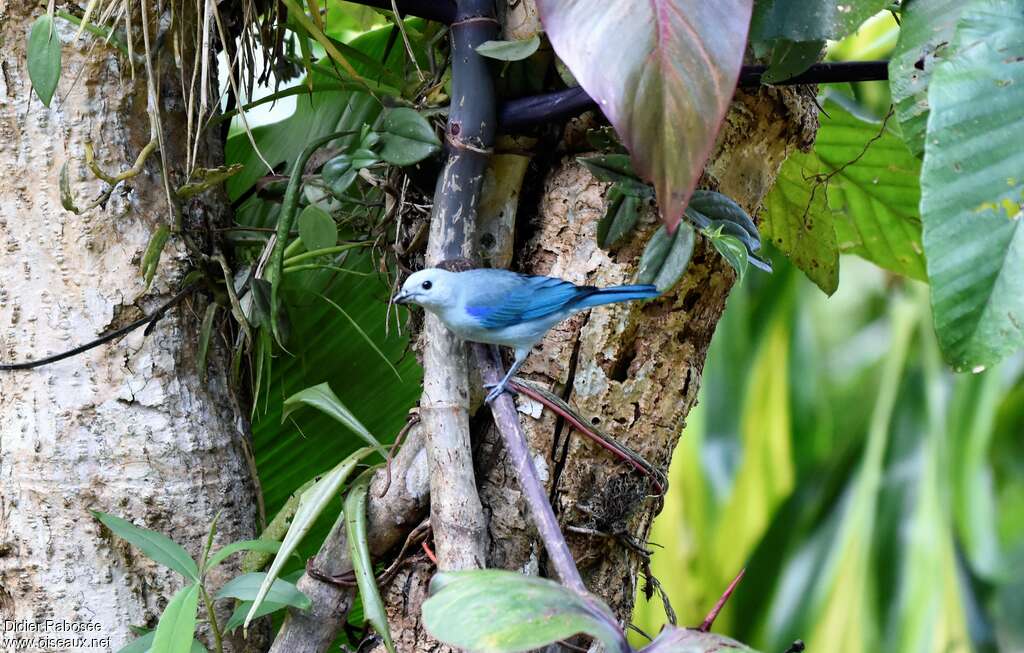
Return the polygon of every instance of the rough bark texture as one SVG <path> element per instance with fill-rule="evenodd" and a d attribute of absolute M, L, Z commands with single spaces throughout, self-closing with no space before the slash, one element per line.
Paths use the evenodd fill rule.
<path fill-rule="evenodd" d="M 92 623 L 113 651 L 132 639 L 128 624 L 151 626 L 182 578 L 150 561 L 104 529 L 87 513 L 90 508 L 113 513 L 169 536 L 198 556 L 213 516 L 221 510 L 216 544 L 256 536 L 256 493 L 246 438 L 247 423 L 226 385 L 224 349 L 214 342 L 207 382 L 200 382 L 196 364 L 198 323 L 204 306 L 195 296 L 166 316 L 147 338 L 140 329 L 120 341 L 41 369 L 0 373 L 0 619 L 37 623 L 50 619 Z M 0 5 L 0 286 L 0 361 L 15 362 L 63 351 L 135 319 L 168 298 L 188 265 L 179 239 L 170 239 L 151 293 L 146 293 L 138 265 L 153 230 L 169 218 L 157 152 L 141 175 L 118 186 L 105 206 L 77 215 L 62 209 L 58 181 L 64 163 L 79 206 L 87 204 L 105 187 L 84 167 L 84 142 L 93 141 L 101 167 L 112 173 L 130 167 L 150 137 L 144 72 L 137 62 L 135 79 L 114 51 L 88 37 L 72 43 L 73 27 L 58 18 L 65 70 L 49 110 L 30 92 L 25 45 L 32 22 L 42 9 L 39 3 L 17 0 Z M 180 184 L 185 144 L 183 107 L 175 68 L 166 65 L 162 92 L 171 176 Z M 223 203 L 207 197 L 184 206 L 186 225 L 214 225 L 226 215 Z M 200 165 L 213 165 L 220 147 L 214 141 L 200 149 Z M 209 582 L 212 589 L 235 573 L 231 560 Z M 161 58 L 171 64 L 169 48 Z"/>
<path fill-rule="evenodd" d="M 662 469 L 666 469 L 688 412 L 695 404 L 707 349 L 734 280 L 734 273 L 709 245 L 699 245 L 684 279 L 670 293 L 651 303 L 604 306 L 575 317 L 552 330 L 527 361 L 522 375 L 567 397 L 580 413 Z M 567 534 L 588 588 L 606 600 L 624 623 L 629 619 L 642 560 L 628 542 L 643 543 L 661 502 L 647 497 L 647 481 L 522 396 L 518 402 L 539 474 L 546 483 L 563 527 L 583 527 L 591 534 Z M 528 206 L 518 224 L 529 231 L 516 256 L 516 269 L 601 286 L 630 282 L 644 245 L 655 227 L 653 214 L 631 239 L 610 253 L 596 247 L 596 227 L 605 210 L 606 184 L 594 179 L 572 156 L 567 156 L 547 175 L 542 199 L 531 220 Z M 799 90 L 765 89 L 754 95 L 738 94 L 701 185 L 727 194 L 753 213 L 771 187 L 780 164 L 794 148 L 810 146 L 817 125 L 812 98 Z M 503 448 L 486 411 L 474 417 L 474 459 L 490 537 L 488 566 L 552 575 Z M 432 568 L 425 564 L 408 568 L 385 590 L 393 634 L 401 651 L 445 650 L 424 633 L 419 616 Z M 565 143 L 583 142 L 578 129 L 569 128 Z"/>

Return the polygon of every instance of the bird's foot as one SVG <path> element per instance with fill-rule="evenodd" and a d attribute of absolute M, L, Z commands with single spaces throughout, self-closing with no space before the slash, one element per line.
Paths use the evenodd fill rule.
<path fill-rule="evenodd" d="M 507 380 L 499 383 L 484 384 L 483 388 L 491 390 L 484 399 L 485 404 L 490 404 L 495 399 L 503 393 L 506 392 L 514 396 L 519 394 L 508 386 Z"/>

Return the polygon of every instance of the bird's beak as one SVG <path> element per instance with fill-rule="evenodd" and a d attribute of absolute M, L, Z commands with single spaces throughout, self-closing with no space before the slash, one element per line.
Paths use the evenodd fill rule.
<path fill-rule="evenodd" d="M 404 304 L 408 302 L 410 295 L 403 289 L 398 292 L 392 299 L 392 302 L 396 304 Z"/>

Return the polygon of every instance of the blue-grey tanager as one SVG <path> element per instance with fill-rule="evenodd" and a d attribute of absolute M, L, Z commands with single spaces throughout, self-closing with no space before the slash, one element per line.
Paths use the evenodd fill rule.
<path fill-rule="evenodd" d="M 633 285 L 602 288 L 576 285 L 558 278 L 526 275 L 498 269 L 477 269 L 460 272 L 453 272 L 437 268 L 428 268 L 412 274 L 392 301 L 419 305 L 433 313 L 458 337 L 467 341 L 508 346 L 515 349 L 515 361 L 500 383 L 496 384 L 484 400 L 488 403 L 505 391 L 508 381 L 523 363 L 531 350 L 554 325 L 580 311 L 604 304 L 657 297 L 660 292 L 652 285 Z"/>

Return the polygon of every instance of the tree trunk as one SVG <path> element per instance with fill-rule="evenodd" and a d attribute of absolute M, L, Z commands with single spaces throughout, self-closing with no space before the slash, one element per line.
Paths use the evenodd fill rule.
<path fill-rule="evenodd" d="M 115 650 L 133 638 L 129 624 L 153 627 L 167 600 L 185 581 L 104 530 L 87 510 L 109 512 L 169 536 L 198 557 L 214 515 L 221 511 L 215 543 L 255 537 L 257 527 L 256 488 L 248 447 L 246 414 L 236 404 L 226 382 L 227 352 L 214 335 L 206 381 L 197 374 L 198 323 L 205 307 L 197 293 L 161 319 L 147 337 L 142 330 L 78 356 L 36 369 L 0 373 L 0 620 L 42 624 L 46 619 L 88 622 L 107 643 L 89 650 Z M 41 5 L 27 0 L 12 0 L 0 6 L 0 171 L 0 358 L 6 364 L 64 351 L 139 318 L 173 295 L 190 264 L 180 238 L 171 236 L 151 292 L 146 291 L 138 263 L 156 227 L 171 222 L 158 151 L 148 158 L 141 174 L 118 185 L 105 205 L 76 215 L 63 209 L 58 181 L 64 165 L 78 206 L 86 205 L 106 187 L 84 165 L 84 143 L 93 142 L 99 165 L 110 174 L 127 169 L 150 140 L 145 73 L 138 62 L 133 76 L 124 58 L 89 35 L 73 43 L 74 27 L 58 18 L 54 22 L 63 44 L 63 75 L 49 110 L 30 91 L 24 44 Z M 161 97 L 171 188 L 184 181 L 186 129 L 180 82 L 169 39 L 155 66 L 163 62 Z M 209 193 L 181 207 L 186 228 L 217 226 L 227 214 L 223 201 Z M 199 148 L 199 165 L 213 167 L 221 157 L 216 139 L 207 139 Z M 233 569 L 229 561 L 208 586 L 215 589 Z M 151 37 L 156 40 L 156 3 L 150 3 Z"/>
<path fill-rule="evenodd" d="M 581 314 L 554 328 L 529 358 L 522 375 L 564 397 L 593 424 L 611 434 L 662 470 L 667 470 L 686 416 L 695 403 L 708 346 L 734 280 L 734 273 L 712 247 L 702 240 L 683 279 L 672 291 L 651 303 L 606 306 Z M 554 506 L 589 590 L 606 600 L 624 624 L 628 622 L 644 557 L 638 552 L 661 505 L 659 499 L 649 496 L 649 482 L 527 398 L 518 398 L 520 412 L 541 478 L 546 480 Z M 596 227 L 606 208 L 606 184 L 598 181 L 577 162 L 570 143 L 584 142 L 581 130 L 590 122 L 585 118 L 570 124 L 563 139 L 563 155 L 548 172 L 538 206 L 522 206 L 521 213 L 536 209 L 536 215 L 521 218 L 515 269 L 600 286 L 627 283 L 634 277 L 640 253 L 656 226 L 653 211 L 632 238 L 609 253 L 596 246 Z M 798 89 L 764 89 L 755 94 L 739 93 L 700 186 L 727 194 L 753 214 L 772 185 L 780 165 L 793 149 L 810 147 L 818 123 L 812 97 Z M 488 566 L 553 576 L 499 438 L 484 407 L 473 420 L 477 479 L 489 533 Z M 429 563 L 420 562 L 403 570 L 385 590 L 394 641 L 401 651 L 436 651 L 445 649 L 425 634 L 419 613 L 433 569 Z"/>

